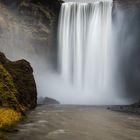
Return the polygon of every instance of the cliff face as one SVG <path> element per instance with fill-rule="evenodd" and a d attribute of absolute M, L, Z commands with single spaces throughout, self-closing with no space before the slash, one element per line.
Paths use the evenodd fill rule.
<path fill-rule="evenodd" d="M 54 60 L 56 56 L 56 52 L 57 48 L 56 46 L 57 38 L 57 28 L 59 13 L 61 2 L 60 0 L 0 0 L 0 51 L 5 53 L 10 58 L 14 60 L 24 58 L 29 61 L 30 61 L 29 55 L 30 56 L 34 54 L 39 56 L 40 54 L 45 61 L 49 56 L 50 58 Z M 16 53 L 15 55 L 15 51 L 19 53 Z"/>
<path fill-rule="evenodd" d="M 120 75 L 122 81 L 121 85 L 124 89 L 123 95 L 122 96 L 129 99 L 131 103 L 135 102 L 139 99 L 140 99 L 140 61 L 140 38 L 139 40 L 140 32 L 140 0 L 114 0 L 113 15 L 113 21 L 115 29 L 115 35 L 116 35 L 118 39 L 117 42 L 117 46 L 119 58 L 119 71 L 121 75 L 121 77 Z"/>
<path fill-rule="evenodd" d="M 16 110 L 20 112 L 23 112 L 33 108 L 36 107 L 37 103 L 37 94 L 35 81 L 33 75 L 33 71 L 30 65 L 27 61 L 23 60 L 21 60 L 13 62 L 9 61 L 4 55 L 3 53 L 0 53 L 0 107 L 9 108 Z"/>

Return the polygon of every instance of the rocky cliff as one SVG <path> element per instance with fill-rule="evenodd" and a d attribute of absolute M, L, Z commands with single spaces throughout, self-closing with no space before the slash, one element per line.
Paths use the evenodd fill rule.
<path fill-rule="evenodd" d="M 58 0 L 0 0 L 0 51 L 4 52 L 10 58 L 14 60 L 24 58 L 29 61 L 31 62 L 29 56 L 34 55 L 38 56 L 41 55 L 43 60 L 50 59 L 54 61 L 52 62 L 56 61 L 55 57 L 56 59 L 57 44 L 56 46 L 57 38 L 57 27 L 59 15 L 60 6 L 62 1 Z M 15 55 L 15 51 L 19 53 L 16 53 Z"/>
<path fill-rule="evenodd" d="M 113 18 L 114 27 L 115 33 L 116 31 L 115 35 L 118 36 L 117 47 L 119 51 L 118 50 L 119 60 L 119 68 L 118 70 L 121 75 L 120 76 L 121 81 L 121 85 L 124 90 L 122 97 L 126 99 L 126 98 L 131 102 L 129 103 L 137 102 L 138 99 L 140 99 L 140 60 L 140 38 L 139 40 L 140 32 L 140 0 L 114 0 Z"/>
<path fill-rule="evenodd" d="M 12 62 L 7 59 L 3 53 L 0 53 L 0 107 L 11 108 L 18 111 L 22 111 L 23 112 L 34 108 L 37 104 L 37 94 L 35 81 L 33 76 L 33 72 L 32 68 L 28 62 L 24 60 L 20 60 L 18 61 Z"/>
<path fill-rule="evenodd" d="M 21 119 L 23 114 L 27 111 L 36 107 L 37 103 L 37 93 L 36 86 L 33 74 L 33 70 L 31 66 L 30 67 L 30 63 L 25 60 L 14 61 L 14 62 L 11 61 L 6 58 L 4 54 L 0 52 L 0 139 L 5 139 L 5 132 L 7 131 L 11 131 L 11 127 Z"/>

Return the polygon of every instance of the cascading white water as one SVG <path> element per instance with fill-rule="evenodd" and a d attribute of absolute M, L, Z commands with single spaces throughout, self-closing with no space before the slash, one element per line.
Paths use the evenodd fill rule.
<path fill-rule="evenodd" d="M 16 18 L 10 11 L 6 17 L 4 13 L 7 12 L 1 8 L 0 19 L 0 24 L 3 28 L 2 32 L 0 36 L 0 51 L 4 52 L 9 59 L 14 60 L 23 58 L 28 60 L 32 65 L 34 69 L 35 75 L 38 91 L 39 96 L 55 98 L 59 101 L 64 104 L 94 104 L 98 105 L 105 104 L 117 104 L 124 103 L 117 93 L 119 93 L 118 89 L 118 85 L 116 84 L 117 78 L 115 70 L 117 66 L 116 57 L 119 54 L 115 50 L 114 44 L 111 44 L 112 40 L 111 34 L 112 22 L 111 24 L 112 0 L 74 0 L 77 1 L 87 1 L 85 2 L 93 1 L 89 3 L 70 2 L 62 4 L 60 16 L 60 21 L 58 34 L 59 46 L 59 64 L 60 74 L 53 70 L 48 66 L 50 62 L 47 58 L 47 51 L 46 54 L 43 48 L 37 45 L 38 47 L 32 43 L 32 28 L 27 28 L 28 26 L 23 27 L 21 23 L 14 20 L 9 20 Z M 118 26 L 114 28 L 118 31 Z M 37 47 L 40 51 L 35 51 Z M 8 18 L 10 17 L 15 17 L 13 18 Z M 119 32 L 117 36 L 119 36 Z M 117 39 L 115 41 L 119 41 Z"/>
<path fill-rule="evenodd" d="M 59 52 L 58 57 L 59 55 L 59 60 L 60 72 L 64 80 L 70 83 L 75 87 L 82 90 L 87 91 L 91 90 L 96 97 L 96 99 L 99 94 L 99 98 L 114 94 L 114 85 L 115 81 L 114 72 L 114 49 L 111 44 L 112 38 L 111 40 L 112 18 L 112 0 L 94 0 L 90 3 L 68 2 L 62 4 L 60 16 L 59 30 L 58 32 Z"/>

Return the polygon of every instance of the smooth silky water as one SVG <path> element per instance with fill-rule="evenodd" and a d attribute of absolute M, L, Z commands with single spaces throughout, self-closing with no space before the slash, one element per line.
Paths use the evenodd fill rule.
<path fill-rule="evenodd" d="M 113 68 L 111 52 L 111 48 L 110 44 L 111 40 L 111 21 L 112 1 L 96 1 L 92 3 L 64 3 L 62 6 L 60 15 L 59 36 L 58 34 L 59 42 L 59 50 L 60 70 L 64 79 L 68 80 L 75 84 L 78 87 L 82 88 L 86 88 L 90 87 L 97 91 L 101 89 L 111 87 L 112 79 L 112 68 Z"/>
<path fill-rule="evenodd" d="M 115 70 L 117 66 L 117 56 L 115 46 L 113 43 L 112 16 L 112 10 L 113 0 L 93 0 L 88 3 L 77 1 L 79 2 L 69 2 L 63 3 L 61 8 L 59 25 L 58 34 L 58 46 L 59 44 L 58 61 L 59 71 L 63 80 L 69 85 L 70 85 L 71 93 L 64 91 L 66 92 L 64 96 L 69 96 L 65 103 L 71 103 L 69 100 L 73 97 L 77 99 L 72 103 L 90 104 L 118 104 L 125 103 L 119 97 L 120 89 L 118 85 L 118 76 Z"/>

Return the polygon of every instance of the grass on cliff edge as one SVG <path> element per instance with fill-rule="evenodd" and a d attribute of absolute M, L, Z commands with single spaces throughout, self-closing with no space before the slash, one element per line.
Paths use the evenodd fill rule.
<path fill-rule="evenodd" d="M 21 118 L 21 113 L 18 112 L 13 110 L 14 109 L 4 108 L 0 108 L 0 129 L 3 129 L 5 127 L 9 127 L 14 124 L 18 122 Z"/>
<path fill-rule="evenodd" d="M 1 63 L 0 64 L 0 140 L 5 140 L 6 138 L 5 139 L 6 134 L 4 134 L 8 131 L 11 131 L 13 125 L 20 121 L 21 117 L 22 117 L 20 111 L 23 110 L 21 106 L 16 97 L 18 93 L 18 92 L 14 84 L 12 76 L 9 73 Z"/>
<path fill-rule="evenodd" d="M 8 132 L 12 131 L 13 128 L 11 127 L 21 120 L 22 116 L 20 115 L 22 114 L 12 109 L 8 108 L 0 108 L 0 140 L 4 140 L 8 139 L 6 137 L 6 132 Z"/>
<path fill-rule="evenodd" d="M 13 109 L 18 110 L 20 109 L 20 105 L 18 101 L 17 100 L 16 95 L 17 97 L 18 92 L 14 84 L 13 79 L 11 75 L 9 73 L 0 62 L 0 106 Z"/>

